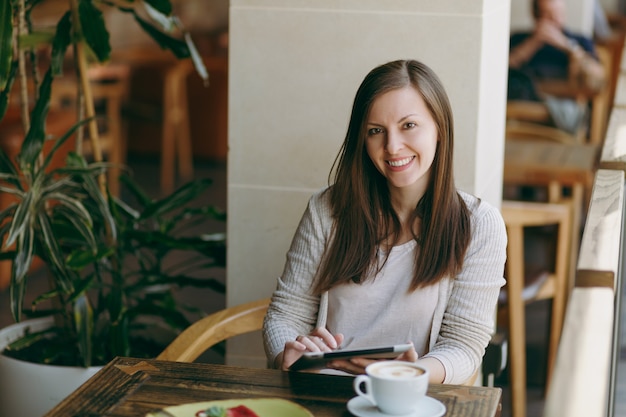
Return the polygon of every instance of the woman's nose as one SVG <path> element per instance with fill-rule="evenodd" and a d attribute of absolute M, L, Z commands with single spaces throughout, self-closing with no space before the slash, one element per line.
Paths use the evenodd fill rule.
<path fill-rule="evenodd" d="M 399 153 L 397 152 L 403 148 L 403 144 L 401 136 L 398 132 L 392 131 L 388 131 L 387 135 L 386 146 L 386 150 L 389 154 L 393 155 Z"/>

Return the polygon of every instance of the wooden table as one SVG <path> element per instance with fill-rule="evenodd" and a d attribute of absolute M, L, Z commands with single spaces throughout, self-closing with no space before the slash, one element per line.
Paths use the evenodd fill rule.
<path fill-rule="evenodd" d="M 589 199 L 599 156 L 599 146 L 591 144 L 566 144 L 536 140 L 507 140 L 505 146 L 505 153 L 503 179 L 504 183 L 526 185 L 547 185 L 551 182 L 555 181 L 565 186 L 573 186 L 581 183 L 585 189 L 585 202 Z"/>
<path fill-rule="evenodd" d="M 347 401 L 355 395 L 352 386 L 353 377 L 296 372 L 285 372 L 276 370 L 233 367 L 211 364 L 170 362 L 130 358 L 116 358 L 45 416 L 143 416 L 147 413 L 168 406 L 192 402 L 224 399 L 280 397 L 295 402 L 308 409 L 317 417 L 352 416 L 346 407 Z M 434 384 L 429 387 L 428 395 L 445 403 L 448 417 L 463 417 L 498 416 L 501 410 L 501 388 L 493 388 Z"/>

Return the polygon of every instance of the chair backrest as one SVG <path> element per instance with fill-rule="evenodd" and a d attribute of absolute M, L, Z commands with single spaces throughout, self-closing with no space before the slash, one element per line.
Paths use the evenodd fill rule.
<path fill-rule="evenodd" d="M 582 142 L 577 137 L 557 128 L 537 123 L 520 121 L 518 120 L 507 120 L 505 135 L 506 140 L 535 140 L 546 141 L 574 145 Z"/>
<path fill-rule="evenodd" d="M 186 329 L 172 341 L 156 359 L 161 360 L 184 362 L 192 362 L 212 346 L 231 337 L 262 329 L 264 318 L 270 303 L 270 298 L 266 298 L 223 309 L 197 321 Z"/>
<path fill-rule="evenodd" d="M 103 106 L 95 113 L 100 117 L 104 116 L 103 123 L 96 123 L 93 128 L 96 129 L 104 160 L 111 163 L 107 173 L 109 189 L 113 195 L 119 195 L 120 190 L 119 177 L 122 166 L 126 160 L 126 136 L 122 113 L 122 106 L 129 96 L 130 84 L 130 67 L 124 64 L 112 64 L 103 66 L 95 66 L 88 69 L 87 77 L 90 81 L 90 95 L 94 102 Z M 56 80 L 52 85 L 50 108 L 71 109 L 75 112 L 78 104 L 77 87 L 78 80 L 72 73 Z M 86 140 L 81 143 L 81 155 L 95 155 L 95 151 L 90 140 Z M 86 125 L 86 133 L 95 137 L 96 131 L 91 131 L 90 125 Z"/>

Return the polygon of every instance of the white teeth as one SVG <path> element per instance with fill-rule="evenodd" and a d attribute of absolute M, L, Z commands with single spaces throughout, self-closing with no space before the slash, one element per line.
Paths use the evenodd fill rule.
<path fill-rule="evenodd" d="M 393 167 L 400 167 L 406 165 L 412 161 L 413 157 L 408 157 L 403 159 L 394 161 L 387 161 L 388 164 Z"/>

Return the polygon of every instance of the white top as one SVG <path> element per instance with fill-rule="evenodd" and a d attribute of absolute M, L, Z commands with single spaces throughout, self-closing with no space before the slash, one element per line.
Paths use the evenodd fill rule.
<path fill-rule="evenodd" d="M 419 356 L 425 355 L 429 349 L 429 334 L 438 297 L 439 285 L 435 284 L 418 291 L 408 292 L 413 276 L 407 272 L 412 271 L 418 243 L 413 240 L 392 249 L 385 265 L 375 279 L 361 284 L 350 283 L 337 286 L 328 292 L 328 316 L 326 326 L 333 334 L 342 333 L 345 338 L 342 348 L 376 347 L 385 344 L 397 344 L 413 342 Z M 379 262 L 384 260 L 385 252 L 379 252 Z"/>
<path fill-rule="evenodd" d="M 443 278 L 436 286 L 417 290 L 415 294 L 405 297 L 401 288 L 395 288 L 393 280 L 411 279 L 412 267 L 406 266 L 406 279 L 397 271 L 392 273 L 386 269 L 372 283 L 356 284 L 342 294 L 340 286 L 320 296 L 312 294 L 312 287 L 324 250 L 329 243 L 333 222 L 328 193 L 322 191 L 312 196 L 294 236 L 282 274 L 279 278 L 264 322 L 263 335 L 266 353 L 271 366 L 287 341 L 295 340 L 298 335 L 307 335 L 316 327 L 335 327 L 354 332 L 354 343 L 365 343 L 365 339 L 376 338 L 378 345 L 396 342 L 407 342 L 406 337 L 410 335 L 419 352 L 428 352 L 423 356 L 436 358 L 442 363 L 446 374 L 444 383 L 463 383 L 471 377 L 480 366 L 485 349 L 495 328 L 494 322 L 498 294 L 505 281 L 503 277 L 507 239 L 504 221 L 496 208 L 469 194 L 459 191 L 471 213 L 472 238 L 465 257 L 462 271 L 457 276 Z M 386 314 L 391 305 L 399 307 L 392 313 Z M 370 308 L 376 308 L 377 314 L 368 314 Z M 394 297 L 394 303 L 385 301 L 386 297 Z M 426 305 L 417 306 L 425 300 Z M 396 249 L 405 249 L 403 244 Z M 416 244 L 411 250 L 419 249 Z M 375 326 L 377 331 L 368 330 Z"/>

